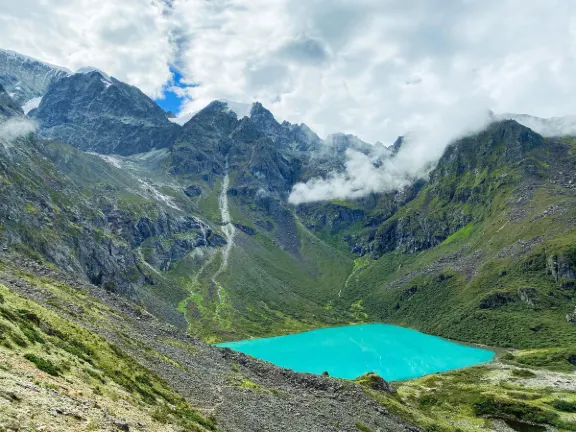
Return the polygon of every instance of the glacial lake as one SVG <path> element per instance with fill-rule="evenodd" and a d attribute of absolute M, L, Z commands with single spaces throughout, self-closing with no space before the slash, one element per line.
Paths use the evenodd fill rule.
<path fill-rule="evenodd" d="M 491 351 L 452 342 L 445 339 L 398 326 L 383 324 L 367 324 L 321 329 L 284 336 L 220 343 L 215 346 L 229 348 L 295 371 L 322 374 L 325 370 L 330 376 L 347 379 L 354 379 L 368 372 L 374 372 L 389 381 L 411 379 L 429 374 L 467 367 L 491 361 L 495 354 Z"/>

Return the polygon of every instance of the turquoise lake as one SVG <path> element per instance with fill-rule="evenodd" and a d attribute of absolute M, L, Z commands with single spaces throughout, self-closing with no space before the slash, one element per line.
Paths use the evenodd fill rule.
<path fill-rule="evenodd" d="M 471 366 L 493 360 L 494 352 L 457 343 L 402 327 L 383 324 L 367 324 L 315 330 L 297 334 L 268 338 L 244 340 L 217 344 L 217 346 L 229 348 L 295 371 L 319 374 L 325 371 L 331 376 L 347 379 L 353 379 L 367 372 L 374 372 L 389 381 L 410 379 L 433 373 L 446 371 Z"/>

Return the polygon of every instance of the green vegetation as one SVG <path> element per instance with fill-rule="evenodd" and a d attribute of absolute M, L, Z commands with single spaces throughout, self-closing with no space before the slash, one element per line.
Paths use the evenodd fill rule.
<path fill-rule="evenodd" d="M 361 431 L 364 432 L 373 432 L 373 430 L 367 426 L 358 421 L 355 424 L 356 428 Z"/>
<path fill-rule="evenodd" d="M 392 395 L 385 392 L 365 391 L 393 412 L 411 420 L 425 430 L 438 431 L 472 431 L 481 428 L 490 428 L 490 418 L 506 419 L 552 426 L 567 431 L 576 430 L 570 410 L 576 400 L 576 392 L 564 390 L 544 389 L 538 384 L 529 386 L 509 380 L 515 375 L 516 369 L 506 371 L 496 367 L 481 366 L 463 370 L 433 375 L 409 381 L 394 384 L 398 392 Z M 548 372 L 542 371 L 537 376 L 546 377 Z"/>
<path fill-rule="evenodd" d="M 514 377 L 523 378 L 532 378 L 536 377 L 536 374 L 526 369 L 515 369 L 511 372 Z"/>
<path fill-rule="evenodd" d="M 4 286 L 0 284 L 0 333 L 1 349 L 6 350 L 12 356 L 20 355 L 40 370 L 57 379 L 79 380 L 96 394 L 115 400 L 120 392 L 127 392 L 132 403 L 158 421 L 162 419 L 190 431 L 216 430 L 216 426 L 212 420 L 206 419 L 191 408 L 186 401 L 151 371 L 141 366 L 131 357 L 115 345 L 110 344 L 87 329 L 62 318 L 54 312 L 13 294 Z M 96 319 L 101 316 L 104 307 L 83 301 L 84 295 L 64 285 L 55 286 L 50 287 L 63 298 L 74 299 L 75 303 L 84 304 L 86 313 L 93 314 Z M 47 287 L 46 281 L 33 280 Z"/>
<path fill-rule="evenodd" d="M 62 370 L 51 362 L 51 361 L 30 353 L 23 356 L 28 360 L 36 365 L 36 367 L 44 372 L 48 373 L 50 375 L 55 376 L 59 376 Z"/>

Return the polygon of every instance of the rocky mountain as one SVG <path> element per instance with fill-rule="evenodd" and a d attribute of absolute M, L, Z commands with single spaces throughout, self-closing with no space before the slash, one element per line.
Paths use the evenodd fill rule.
<path fill-rule="evenodd" d="M 113 154 L 126 155 L 145 152 L 170 146 L 180 128 L 169 121 L 165 112 L 138 89 L 121 82 L 96 70 L 89 70 L 64 77 L 52 85 L 44 96 L 37 109 L 31 113 L 40 124 L 40 133 L 43 137 L 67 143 L 84 151 L 90 151 L 102 154 Z"/>
<path fill-rule="evenodd" d="M 223 430 L 286 430 L 286 407 L 299 414 L 298 430 L 403 430 L 405 423 L 383 413 L 377 399 L 426 430 L 454 430 L 422 416 L 426 401 L 414 408 L 406 398 L 392 403 L 387 395 L 316 378 L 281 372 L 270 366 L 212 348 L 183 332 L 209 342 L 281 334 L 324 326 L 375 321 L 394 323 L 463 341 L 530 350 L 521 361 L 571 372 L 576 366 L 576 329 L 573 316 L 576 305 L 576 177 L 576 141 L 569 136 L 545 137 L 516 121 L 495 119 L 485 130 L 451 143 L 428 176 L 404 188 L 355 199 L 293 205 L 287 199 L 295 183 L 344 171 L 348 151 L 365 153 L 376 166 L 402 150 L 402 136 L 389 148 L 378 142 L 374 147 L 351 135 L 335 134 L 323 140 L 304 124 L 278 123 L 271 112 L 257 102 L 247 110 L 227 101 L 214 101 L 181 126 L 170 122 L 167 115 L 141 91 L 96 70 L 61 76 L 47 87 L 38 108 L 25 115 L 6 90 L 0 92 L 0 127 L 16 120 L 29 126 L 0 138 L 0 246 L 13 264 L 4 280 L 10 290 L 60 314 L 122 348 L 165 380 L 194 407 L 209 405 Z M 113 325 L 95 326 L 76 309 L 80 301 L 83 311 L 110 307 L 105 323 L 126 315 L 128 320 L 121 333 Z M 51 283 L 19 275 L 19 264 L 36 274 L 50 271 Z M 45 283 L 58 287 L 57 300 L 28 286 L 43 287 Z M 77 286 L 90 297 L 86 301 L 68 296 Z M 261 420 L 256 412 L 238 407 L 265 405 Z M 132 413 L 148 419 L 148 409 Z M 354 409 L 363 415 L 352 422 Z M 166 337 L 176 340 L 168 347 Z M 317 417 L 310 408 L 319 407 Z"/>
<path fill-rule="evenodd" d="M 15 102 L 21 106 L 32 99 L 42 97 L 51 85 L 61 78 L 68 76 L 71 72 L 67 69 L 51 65 L 9 50 L 0 49 L 0 83 Z"/>
<path fill-rule="evenodd" d="M 576 116 L 570 116 L 546 118 L 541 118 L 525 114 L 504 113 L 496 116 L 497 119 L 508 119 L 515 120 L 538 133 L 546 137 L 572 136 L 576 135 Z"/>
<path fill-rule="evenodd" d="M 23 115 L 23 111 L 18 105 L 8 94 L 4 88 L 0 84 L 0 120 L 7 119 L 11 117 Z"/>

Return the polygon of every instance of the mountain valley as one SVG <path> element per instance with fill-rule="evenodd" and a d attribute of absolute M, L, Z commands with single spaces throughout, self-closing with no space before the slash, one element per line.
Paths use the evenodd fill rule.
<path fill-rule="evenodd" d="M 38 424 L 55 421 L 55 430 L 165 430 L 440 431 L 517 430 L 505 422 L 513 420 L 557 430 L 576 430 L 576 149 L 575 136 L 544 136 L 513 119 L 496 117 L 483 131 L 453 141 L 424 178 L 413 178 L 408 186 L 356 198 L 294 204 L 289 197 L 296 184 L 345 172 L 349 152 L 361 153 L 377 166 L 403 150 L 402 136 L 390 147 L 367 144 L 353 135 L 335 134 L 322 139 L 305 125 L 279 121 L 258 101 L 241 119 L 230 102 L 215 100 L 181 126 L 140 90 L 94 69 L 74 73 L 0 49 L 0 381 L 0 430 L 16 430 L 23 409 L 38 412 Z M 245 355 L 209 345 L 218 342 L 280 335 L 319 328 L 373 322 L 396 324 L 451 339 L 495 349 L 498 359 L 491 364 L 395 383 L 396 392 L 385 391 L 370 378 L 349 381 L 288 371 Z"/>

